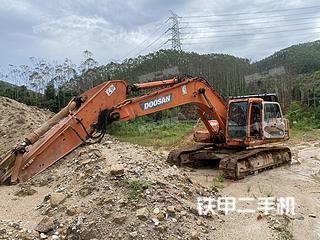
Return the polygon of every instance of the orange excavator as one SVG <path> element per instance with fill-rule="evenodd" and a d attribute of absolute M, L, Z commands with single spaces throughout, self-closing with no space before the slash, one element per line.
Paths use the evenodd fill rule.
<path fill-rule="evenodd" d="M 289 148 L 281 146 L 260 146 L 264 144 L 284 141 L 289 139 L 289 130 L 288 121 L 284 118 L 275 94 L 241 96 L 229 99 L 228 104 L 203 78 L 187 76 L 159 81 L 127 85 L 125 81 L 119 80 L 108 81 L 97 86 L 72 99 L 69 104 L 37 130 L 31 133 L 18 145 L 0 160 L 0 183 L 9 183 L 13 184 L 26 181 L 47 168 L 82 144 L 86 143 L 99 142 L 106 132 L 106 126 L 116 121 L 125 121 L 186 104 L 192 104 L 207 130 L 206 132 L 195 133 L 194 139 L 200 143 L 188 148 L 172 150 L 168 157 L 168 162 L 177 165 L 193 165 L 201 161 L 214 161 L 219 163 L 219 167 L 225 176 L 234 179 L 239 179 L 253 173 L 287 163 L 291 162 L 291 153 Z M 138 96 L 130 98 L 126 96 L 133 92 Z"/>

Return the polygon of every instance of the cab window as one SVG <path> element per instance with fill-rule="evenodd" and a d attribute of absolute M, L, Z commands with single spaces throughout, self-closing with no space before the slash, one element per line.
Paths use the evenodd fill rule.
<path fill-rule="evenodd" d="M 261 117 L 261 104 L 257 103 L 252 103 L 251 109 L 250 124 L 250 136 L 253 137 L 259 137 L 260 135 L 260 131 Z"/>
<path fill-rule="evenodd" d="M 229 108 L 228 130 L 228 137 L 230 138 L 234 138 L 243 139 L 246 137 L 247 127 L 247 118 L 248 102 L 244 101 L 245 102 L 236 102 L 230 103 Z"/>
<path fill-rule="evenodd" d="M 281 111 L 278 104 L 265 104 L 264 107 L 264 121 L 267 122 L 272 122 L 274 118 L 275 119 L 283 117 L 282 116 Z"/>

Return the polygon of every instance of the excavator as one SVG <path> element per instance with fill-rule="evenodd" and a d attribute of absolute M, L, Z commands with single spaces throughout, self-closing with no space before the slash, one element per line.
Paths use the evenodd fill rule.
<path fill-rule="evenodd" d="M 69 104 L 39 128 L 27 135 L 25 139 L 0 159 L 0 184 L 15 184 L 29 180 L 35 175 L 43 171 L 81 145 L 99 142 L 105 134 L 108 125 L 118 121 L 126 121 L 157 112 L 188 104 L 192 104 L 207 130 L 194 133 L 194 138 L 197 143 L 193 146 L 182 149 L 176 149 L 170 152 L 167 161 L 178 166 L 195 164 L 200 161 L 216 161 L 225 177 L 237 180 L 251 174 L 291 162 L 291 153 L 289 148 L 275 144 L 289 139 L 289 127 L 288 120 L 283 117 L 282 111 L 275 94 L 267 94 L 233 97 L 226 102 L 222 96 L 208 84 L 206 80 L 200 77 L 184 76 L 165 80 L 127 85 L 125 81 L 119 80 L 113 80 L 105 82 L 72 99 Z"/>

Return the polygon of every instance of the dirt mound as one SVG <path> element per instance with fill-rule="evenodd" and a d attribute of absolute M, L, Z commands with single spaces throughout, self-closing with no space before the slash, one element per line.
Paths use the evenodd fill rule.
<path fill-rule="evenodd" d="M 206 127 L 205 126 L 201 120 L 202 119 L 198 119 L 198 120 L 191 131 L 185 134 L 180 141 L 179 141 L 175 144 L 170 147 L 170 149 L 182 148 L 191 146 L 195 144 L 194 137 L 194 133 L 197 131 L 207 131 Z"/>
<path fill-rule="evenodd" d="M 4 97 L 0 97 L 0 152 L 0 156 L 2 156 L 9 150 L 22 140 L 23 140 L 24 136 L 41 126 L 42 123 L 49 119 L 52 114 L 50 111 L 43 110 L 36 107 L 31 107 L 8 98 Z"/>

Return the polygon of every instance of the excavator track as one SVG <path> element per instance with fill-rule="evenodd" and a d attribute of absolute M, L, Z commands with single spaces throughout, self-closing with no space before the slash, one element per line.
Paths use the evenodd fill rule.
<path fill-rule="evenodd" d="M 209 147 L 213 147 L 215 145 L 213 144 L 200 144 L 185 148 L 173 149 L 168 155 L 167 162 L 172 165 L 180 166 L 184 166 L 189 164 L 193 164 L 195 162 L 194 159 L 190 158 L 190 154 L 201 150 Z"/>
<path fill-rule="evenodd" d="M 220 160 L 219 168 L 223 173 L 226 178 L 230 178 L 235 180 L 244 178 L 246 176 L 252 174 L 272 168 L 280 166 L 291 162 L 291 152 L 289 148 L 285 147 L 261 147 L 257 148 L 249 149 L 236 153 L 224 158 Z"/>
<path fill-rule="evenodd" d="M 197 145 L 189 148 L 172 150 L 169 154 L 167 161 L 170 164 L 174 164 L 178 166 L 197 166 L 197 162 L 210 160 L 219 161 L 219 170 L 221 170 L 226 178 L 236 180 L 241 179 L 248 175 L 263 171 L 268 169 L 277 167 L 291 162 L 291 152 L 289 148 L 285 147 L 263 147 L 241 150 L 226 148 L 222 148 L 214 144 L 204 144 L 202 145 Z"/>

